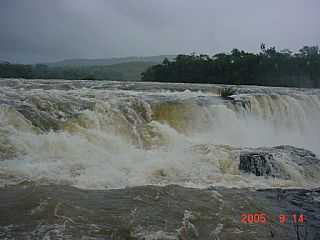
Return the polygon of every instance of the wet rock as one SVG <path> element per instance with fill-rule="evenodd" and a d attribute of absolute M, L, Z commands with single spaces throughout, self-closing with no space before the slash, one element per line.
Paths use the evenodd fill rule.
<path fill-rule="evenodd" d="M 240 155 L 240 159 L 239 170 L 246 172 L 255 174 L 257 176 L 270 176 L 272 172 L 271 171 L 271 161 L 275 162 L 274 161 L 272 154 L 260 152 L 262 153 L 258 153 L 252 152 L 254 153 L 244 153 Z"/>
<path fill-rule="evenodd" d="M 256 176 L 273 177 L 284 179 L 291 179 L 299 175 L 306 179 L 313 179 L 319 177 L 320 165 L 320 159 L 312 152 L 308 150 L 291 146 L 284 145 L 270 148 L 266 148 L 246 149 L 240 150 L 240 157 L 239 170 L 246 173 L 250 173 L 256 175 Z"/>
<path fill-rule="evenodd" d="M 293 146 L 286 145 L 283 145 L 275 147 L 274 146 L 273 150 L 279 150 L 283 152 L 287 152 L 296 164 L 301 165 L 299 166 L 316 165 L 320 163 L 320 159 L 311 151 L 305 149 L 293 147 Z"/>

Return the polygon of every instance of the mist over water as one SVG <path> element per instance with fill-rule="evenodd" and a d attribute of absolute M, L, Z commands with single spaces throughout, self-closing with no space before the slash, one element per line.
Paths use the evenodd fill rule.
<path fill-rule="evenodd" d="M 233 99 L 222 99 L 217 93 L 220 86 L 180 84 L 131 83 L 82 81 L 69 81 L 49 82 L 45 81 L 1 80 L 0 131 L 1 136 L 0 149 L 0 185 L 16 183 L 27 180 L 42 184 L 57 183 L 92 189 L 120 188 L 150 184 L 160 185 L 169 184 L 179 184 L 184 186 L 203 187 L 213 185 L 231 187 L 306 187 L 316 185 L 320 177 L 305 176 L 286 153 L 275 155 L 292 177 L 288 180 L 258 177 L 253 175 L 243 174 L 238 170 L 240 148 L 267 147 L 287 145 L 308 149 L 320 155 L 320 129 L 318 125 L 320 118 L 320 93 L 316 90 L 302 90 L 279 88 L 241 87 Z"/>

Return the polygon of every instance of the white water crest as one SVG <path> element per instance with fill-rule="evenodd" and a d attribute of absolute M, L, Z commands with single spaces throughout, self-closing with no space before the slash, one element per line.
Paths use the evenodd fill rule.
<path fill-rule="evenodd" d="M 0 92 L 1 99 L 0 106 L 0 177 L 1 185 L 17 183 L 28 180 L 41 184 L 57 183 L 92 189 L 119 188 L 151 184 L 179 184 L 184 186 L 205 187 L 213 185 L 231 187 L 304 187 L 317 185 L 320 176 L 309 178 L 301 173 L 300 168 L 285 154 L 274 156 L 281 162 L 291 176 L 289 180 L 259 177 L 238 171 L 240 148 L 267 147 L 287 145 L 308 149 L 320 155 L 320 92 L 303 90 L 242 87 L 233 99 L 223 99 L 216 94 L 219 86 L 193 85 L 169 85 L 136 83 L 69 81 L 51 82 L 45 81 L 2 80 Z"/>

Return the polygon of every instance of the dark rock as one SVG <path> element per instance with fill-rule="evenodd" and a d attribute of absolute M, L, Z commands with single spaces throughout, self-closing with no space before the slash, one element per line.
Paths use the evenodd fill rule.
<path fill-rule="evenodd" d="M 268 152 L 264 151 L 266 152 L 259 151 L 255 152 L 241 152 L 240 155 L 240 160 L 239 169 L 240 171 L 254 174 L 257 176 L 274 177 L 284 179 L 290 179 L 290 174 L 286 172 L 286 171 L 278 160 L 279 159 L 275 159 L 272 153 L 272 149 Z"/>
<path fill-rule="evenodd" d="M 291 157 L 293 158 L 294 162 L 301 166 L 311 165 L 315 165 L 320 163 L 320 159 L 317 158 L 316 154 L 315 154 L 311 151 L 305 149 L 293 147 L 294 146 L 284 145 L 280 145 L 282 146 L 277 146 L 272 149 L 278 150 L 276 149 L 284 151 L 290 154 Z"/>
<path fill-rule="evenodd" d="M 256 175 L 257 176 L 270 176 L 271 174 L 271 168 L 270 161 L 274 161 L 273 157 L 271 154 L 267 153 L 244 153 L 240 155 L 240 160 L 239 169 L 245 172 L 252 173 Z"/>
<path fill-rule="evenodd" d="M 314 180 L 319 178 L 320 164 L 320 160 L 313 152 L 301 148 L 297 148 L 292 146 L 287 146 L 278 146 L 270 148 L 261 148 L 240 150 L 240 157 L 239 170 L 246 173 L 251 173 L 257 176 L 274 177 L 287 180 L 292 179 L 294 174 L 300 174 L 304 179 L 309 180 L 309 179 Z M 292 172 L 294 169 L 295 173 Z"/>

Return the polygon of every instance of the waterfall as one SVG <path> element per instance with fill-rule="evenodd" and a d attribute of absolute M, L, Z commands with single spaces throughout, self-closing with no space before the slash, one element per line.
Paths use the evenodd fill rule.
<path fill-rule="evenodd" d="M 286 89 L 286 93 L 259 88 L 255 91 L 242 89 L 233 99 L 221 99 L 214 91 L 174 89 L 169 91 L 157 86 L 156 91 L 111 89 L 78 83 L 66 88 L 55 89 L 42 82 L 22 82 L 18 80 L 11 86 L 5 86 L 0 91 L 1 98 L 0 113 L 0 183 L 5 184 L 17 183 L 25 180 L 43 183 L 57 182 L 84 188 L 102 189 L 107 188 L 118 188 L 150 184 L 177 184 L 200 187 L 215 185 L 238 187 L 306 186 L 317 182 L 318 178 L 307 180 L 296 164 L 291 161 L 287 152 L 274 157 L 280 161 L 287 161 L 285 167 L 296 177 L 289 180 L 260 178 L 243 174 L 238 170 L 240 149 L 287 145 L 308 149 L 320 155 L 320 129 L 318 125 L 320 118 L 320 93 Z"/>

